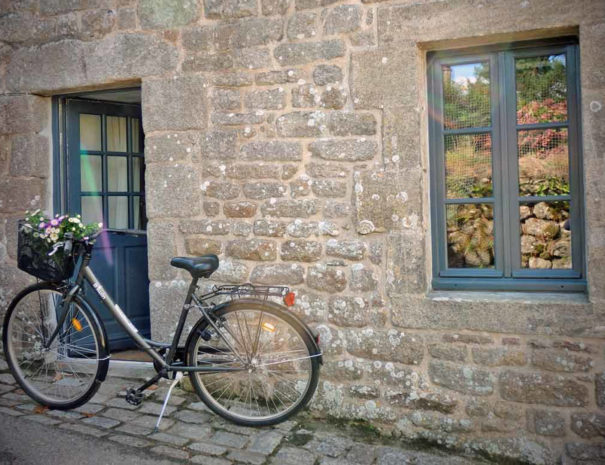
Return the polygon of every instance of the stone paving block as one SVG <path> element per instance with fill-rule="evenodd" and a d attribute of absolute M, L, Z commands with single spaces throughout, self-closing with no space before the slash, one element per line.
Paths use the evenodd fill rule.
<path fill-rule="evenodd" d="M 9 384 L 15 384 L 16 382 L 12 374 L 8 373 L 2 373 L 4 374 L 0 374 L 0 383 Z"/>
<path fill-rule="evenodd" d="M 375 458 L 376 454 L 376 448 L 370 445 L 361 443 L 355 443 L 351 448 L 347 454 L 346 459 L 349 463 L 362 464 L 369 464 L 373 462 Z"/>
<path fill-rule="evenodd" d="M 212 423 L 216 428 L 238 434 L 248 435 L 254 435 L 259 433 L 259 427 L 248 427 L 234 424 L 220 417 L 215 416 L 216 420 Z"/>
<path fill-rule="evenodd" d="M 80 419 L 85 415 L 83 415 L 75 411 L 53 410 L 49 410 L 45 411 L 46 415 L 56 418 L 63 419 L 77 420 Z"/>
<path fill-rule="evenodd" d="M 12 391 L 14 388 L 14 386 L 5 384 L 0 384 L 0 394 L 3 394 Z"/>
<path fill-rule="evenodd" d="M 197 440 L 201 440 L 209 437 L 212 433 L 212 428 L 208 425 L 203 425 L 193 424 L 181 422 L 177 422 L 175 425 L 170 428 L 167 432 L 171 434 L 184 437 L 190 439 Z"/>
<path fill-rule="evenodd" d="M 338 457 L 344 454 L 352 442 L 344 437 L 333 436 L 331 437 L 319 437 L 314 439 L 305 445 L 304 448 L 316 454 L 325 455 L 332 457 Z"/>
<path fill-rule="evenodd" d="M 204 402 L 200 401 L 196 402 L 193 402 L 186 406 L 187 409 L 191 409 L 200 412 L 206 412 L 211 413 L 213 414 L 209 408 L 208 408 Z"/>
<path fill-rule="evenodd" d="M 204 455 L 197 455 L 191 459 L 192 464 L 193 463 L 207 465 L 232 465 L 232 461 L 221 458 L 215 457 L 208 457 Z"/>
<path fill-rule="evenodd" d="M 4 407 L 0 407 L 0 414 L 3 414 L 11 416 L 20 416 L 24 415 L 24 413 L 10 408 Z"/>
<path fill-rule="evenodd" d="M 233 450 L 228 453 L 227 457 L 232 460 L 238 463 L 243 463 L 253 465 L 261 465 L 265 463 L 266 459 L 265 455 L 248 452 L 248 451 Z"/>
<path fill-rule="evenodd" d="M 228 449 L 222 446 L 211 444 L 204 442 L 197 443 L 188 444 L 188 448 L 194 451 L 209 455 L 214 455 L 218 456 L 222 455 L 226 453 Z"/>
<path fill-rule="evenodd" d="M 25 411 L 32 412 L 38 407 L 38 404 L 30 403 L 27 403 L 23 404 L 16 405 L 17 409 Z"/>
<path fill-rule="evenodd" d="M 73 411 L 81 413 L 85 415 L 88 415 L 95 414 L 104 409 L 105 407 L 104 405 L 89 403 L 87 403 L 73 410 Z"/>
<path fill-rule="evenodd" d="M 122 398 L 112 398 L 105 402 L 107 406 L 121 408 L 121 409 L 136 410 L 140 408 L 140 406 L 136 406 L 128 403 Z"/>
<path fill-rule="evenodd" d="M 144 439 L 126 435 L 113 435 L 107 438 L 110 440 L 125 445 L 140 448 L 145 447 L 149 447 L 152 443 Z"/>
<path fill-rule="evenodd" d="M 182 446 L 189 442 L 189 439 L 162 432 L 158 432 L 160 433 L 155 433 L 149 436 L 149 438 L 158 441 L 167 443 L 178 446 Z"/>
<path fill-rule="evenodd" d="M 238 448 L 240 449 L 244 447 L 248 441 L 248 437 L 228 432 L 222 431 L 218 431 L 211 439 L 211 441 L 217 444 L 222 445 L 233 448 Z"/>
<path fill-rule="evenodd" d="M 115 427 L 115 431 L 123 433 L 131 434 L 139 436 L 147 436 L 153 432 L 153 427 L 146 427 L 129 423 L 128 424 L 124 424 L 116 428 Z"/>
<path fill-rule="evenodd" d="M 180 410 L 174 414 L 174 418 L 189 423 L 204 424 L 210 422 L 211 416 L 205 413 L 195 412 L 188 410 Z"/>
<path fill-rule="evenodd" d="M 150 415 L 144 415 L 134 419 L 129 423 L 139 426 L 151 429 L 155 428 L 157 421 L 158 417 Z M 175 422 L 173 419 L 163 417 L 159 427 L 160 430 L 165 430 L 171 427 Z"/>
<path fill-rule="evenodd" d="M 146 413 L 156 415 L 160 414 L 162 408 L 162 404 L 156 403 L 147 402 L 142 405 L 139 411 L 142 413 Z M 167 405 L 165 410 L 164 415 L 169 416 L 177 410 L 176 407 Z"/>
<path fill-rule="evenodd" d="M 91 417 L 83 419 L 82 422 L 90 425 L 95 426 L 106 429 L 112 428 L 120 424 L 120 421 L 108 418 L 96 416 Z"/>
<path fill-rule="evenodd" d="M 76 423 L 64 423 L 59 426 L 60 428 L 80 433 L 92 436 L 99 437 L 107 436 L 108 432 L 104 431 L 91 427 Z"/>
<path fill-rule="evenodd" d="M 36 422 L 45 425 L 50 425 L 48 426 L 56 425 L 62 422 L 60 422 L 60 421 L 52 418 L 46 417 L 48 416 L 37 414 L 33 414 L 35 415 L 27 415 L 23 417 L 24 419 Z"/>
<path fill-rule="evenodd" d="M 110 408 L 100 414 L 105 417 L 117 420 L 124 422 L 130 422 L 141 415 L 132 411 L 123 409 L 115 408 Z"/>
<path fill-rule="evenodd" d="M 253 438 L 251 443 L 246 450 L 253 452 L 268 455 L 272 454 L 284 437 L 283 433 L 275 431 L 264 431 L 259 434 Z"/>
<path fill-rule="evenodd" d="M 292 447 L 283 447 L 278 452 L 271 460 L 270 464 L 281 465 L 314 465 L 316 458 L 316 456 L 310 452 L 303 449 Z"/>
<path fill-rule="evenodd" d="M 157 446 L 153 448 L 152 447 L 151 452 L 161 455 L 168 456 L 177 459 L 189 459 L 189 454 L 185 451 L 166 446 Z"/>

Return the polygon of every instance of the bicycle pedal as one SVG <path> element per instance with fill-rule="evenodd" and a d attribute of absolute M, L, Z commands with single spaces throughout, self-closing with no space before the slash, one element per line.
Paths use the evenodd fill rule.
<path fill-rule="evenodd" d="M 144 396 L 143 392 L 137 390 L 133 388 L 129 388 L 126 393 L 125 399 L 129 404 L 137 406 L 141 404 L 143 400 Z"/>

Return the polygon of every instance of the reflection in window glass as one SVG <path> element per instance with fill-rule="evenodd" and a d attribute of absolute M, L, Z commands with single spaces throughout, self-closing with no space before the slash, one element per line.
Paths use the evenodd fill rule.
<path fill-rule="evenodd" d="M 131 119 L 132 131 L 132 152 L 136 153 L 140 152 L 140 146 L 139 142 L 140 132 L 140 122 L 138 118 L 133 118 Z"/>
<path fill-rule="evenodd" d="M 563 121 L 567 121 L 567 95 L 566 62 L 564 54 L 523 58 L 516 58 L 515 64 L 517 99 L 517 118 L 518 124 L 528 124 Z"/>
<path fill-rule="evenodd" d="M 143 159 L 140 157 L 132 157 L 133 167 L 133 192 L 139 192 L 141 191 L 143 171 Z"/>
<path fill-rule="evenodd" d="M 128 197 L 124 196 L 110 196 L 108 199 L 108 227 L 118 229 L 128 229 Z"/>
<path fill-rule="evenodd" d="M 521 233 L 521 268 L 532 269 L 568 269 L 572 268 L 570 214 L 569 201 L 555 201 L 553 202 L 542 202 L 520 206 Z"/>
<path fill-rule="evenodd" d="M 85 114 L 80 114 L 80 150 L 91 150 L 98 151 L 102 150 L 101 139 L 101 118 L 99 115 Z"/>
<path fill-rule="evenodd" d="M 117 152 L 127 152 L 126 123 L 126 117 L 107 116 L 106 120 L 107 130 L 107 150 Z"/>
<path fill-rule="evenodd" d="M 451 204 L 446 206 L 448 268 L 494 268 L 494 231 L 493 206 L 489 204 Z"/>
<path fill-rule="evenodd" d="M 519 195 L 524 196 L 569 195 L 569 167 L 568 132 L 566 128 L 555 129 L 518 131 L 519 175 Z"/>
<path fill-rule="evenodd" d="M 86 224 L 87 223 L 96 223 L 103 222 L 102 196 L 82 196 L 81 200 L 82 222 Z"/>
<path fill-rule="evenodd" d="M 93 155 L 81 155 L 80 160 L 81 191 L 98 192 L 102 190 L 102 157 Z"/>
<path fill-rule="evenodd" d="M 491 141 L 491 134 L 478 134 L 476 135 L 445 135 L 445 144 L 446 184 L 447 198 L 488 197 L 492 195 Z"/>
<path fill-rule="evenodd" d="M 443 86 L 444 124 L 444 129 L 453 129 L 490 126 L 491 122 L 490 109 L 490 85 L 489 64 L 480 62 L 471 64 L 451 65 L 442 65 Z"/>
<path fill-rule="evenodd" d="M 127 158 L 118 156 L 107 156 L 107 168 L 108 172 L 107 176 L 108 186 L 108 191 L 113 192 L 123 192 L 127 191 Z"/>

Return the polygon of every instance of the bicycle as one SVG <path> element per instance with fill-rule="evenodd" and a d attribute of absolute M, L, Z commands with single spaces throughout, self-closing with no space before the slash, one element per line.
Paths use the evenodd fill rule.
<path fill-rule="evenodd" d="M 286 286 L 215 285 L 210 292 L 198 296 L 198 279 L 210 277 L 220 264 L 217 255 L 172 258 L 171 265 L 188 271 L 192 277 L 171 344 L 143 338 L 119 306 L 113 301 L 89 267 L 93 243 L 69 239 L 62 244 L 68 265 L 60 280 L 39 282 L 22 290 L 8 306 L 3 325 L 3 347 L 11 372 L 24 391 L 37 402 L 52 409 L 71 409 L 86 403 L 96 393 L 107 374 L 110 356 L 105 329 L 96 309 L 87 300 L 83 290 L 84 282 L 89 284 L 119 324 L 141 349 L 152 357 L 156 375 L 137 388 L 127 389 L 126 401 L 137 406 L 143 401 L 143 391 L 163 378 L 172 379 L 156 427 L 158 427 L 173 388 L 185 374 L 189 375 L 197 395 L 215 413 L 237 424 L 249 426 L 266 426 L 284 421 L 294 415 L 310 401 L 318 385 L 319 367 L 323 363 L 318 336 L 295 315 L 268 297 L 279 296 L 292 306 L 295 295 Z M 184 346 L 179 345 L 189 311 L 199 311 L 201 315 L 189 333 Z M 228 300 L 217 304 L 212 300 L 226 295 Z"/>

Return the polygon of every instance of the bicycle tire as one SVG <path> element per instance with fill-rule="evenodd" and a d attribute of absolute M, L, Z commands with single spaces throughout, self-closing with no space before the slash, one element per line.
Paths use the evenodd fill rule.
<path fill-rule="evenodd" d="M 91 379 L 90 386 L 85 388 L 84 392 L 76 397 L 62 401 L 40 393 L 24 376 L 22 369 L 18 366 L 12 343 L 8 340 L 11 335 L 12 324 L 17 317 L 15 312 L 19 304 L 31 294 L 42 291 L 48 291 L 62 294 L 57 283 L 43 282 L 30 286 L 22 290 L 11 302 L 4 317 L 3 328 L 3 347 L 6 360 L 12 374 L 20 386 L 26 393 L 30 397 L 40 404 L 52 409 L 65 410 L 73 409 L 86 403 L 98 390 L 107 373 L 109 361 L 106 343 L 107 339 L 105 329 L 88 302 L 79 295 L 75 296 L 73 302 L 77 307 L 77 316 L 81 313 L 82 317 L 89 328 L 94 339 L 98 353 L 96 369 Z M 68 348 L 73 352 L 78 349 Z"/>
<path fill-rule="evenodd" d="M 276 317 L 288 325 L 298 335 L 305 346 L 311 371 L 307 384 L 303 393 L 291 407 L 281 413 L 270 416 L 255 419 L 236 414 L 223 407 L 206 389 L 201 378 L 208 375 L 199 373 L 190 373 L 191 382 L 196 392 L 200 398 L 213 412 L 230 421 L 243 426 L 268 426 L 283 422 L 297 413 L 308 404 L 315 392 L 319 379 L 319 359 L 320 353 L 316 344 L 311 337 L 311 333 L 300 320 L 275 303 L 249 299 L 244 299 L 218 307 L 212 314 L 220 319 L 234 312 L 249 311 L 261 311 L 266 314 Z M 189 366 L 197 366 L 196 348 L 200 339 L 204 339 L 205 331 L 211 328 L 205 318 L 201 318 L 194 326 L 188 338 L 187 345 L 187 358 Z"/>

